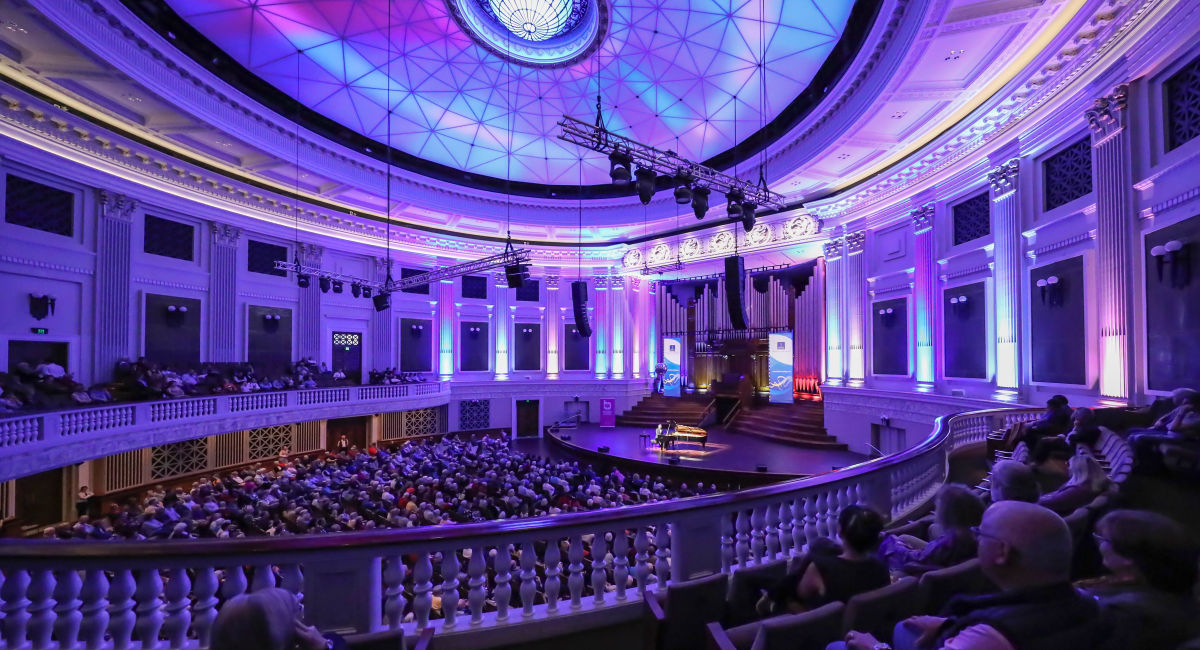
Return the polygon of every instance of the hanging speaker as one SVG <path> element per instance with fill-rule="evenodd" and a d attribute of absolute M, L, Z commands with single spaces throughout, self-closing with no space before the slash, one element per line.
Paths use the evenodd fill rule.
<path fill-rule="evenodd" d="M 587 285 L 585 281 L 574 281 L 571 286 L 573 307 L 576 325 L 579 335 L 586 338 L 590 337 L 593 332 L 588 319 L 587 308 L 588 293 L 587 295 Z"/>
<path fill-rule="evenodd" d="M 740 256 L 725 257 L 725 290 L 729 315 L 731 324 L 734 329 L 747 329 L 747 317 L 743 298 L 744 286 L 744 259 Z"/>

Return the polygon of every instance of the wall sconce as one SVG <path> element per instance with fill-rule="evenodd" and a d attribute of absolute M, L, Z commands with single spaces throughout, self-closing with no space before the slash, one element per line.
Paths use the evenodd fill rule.
<path fill-rule="evenodd" d="M 880 308 L 877 313 L 881 316 L 881 323 L 887 328 L 893 327 L 895 321 L 894 308 Z"/>
<path fill-rule="evenodd" d="M 276 332 L 279 328 L 281 316 L 278 314 L 272 314 L 263 314 L 264 330 L 270 333 Z"/>
<path fill-rule="evenodd" d="M 1187 287 L 1190 283 L 1191 275 L 1189 245 L 1178 240 L 1172 240 L 1151 249 L 1151 255 L 1155 258 L 1158 281 L 1162 283 L 1165 269 L 1169 266 L 1169 281 L 1168 286 L 1178 288 Z"/>
<path fill-rule="evenodd" d="M 29 312 L 31 316 L 37 320 L 41 320 L 54 313 L 56 304 L 56 298 L 43 294 L 35 294 L 31 293 L 29 296 Z"/>
<path fill-rule="evenodd" d="M 968 298 L 964 295 L 950 297 L 949 303 L 950 301 L 952 311 L 961 318 L 965 318 L 969 316 L 969 311 Z"/>
<path fill-rule="evenodd" d="M 523 328 L 522 327 L 521 332 L 526 335 L 530 335 L 534 332 L 532 328 Z"/>
<path fill-rule="evenodd" d="M 168 326 L 173 327 L 178 327 L 182 325 L 186 318 L 186 314 L 188 311 L 188 307 L 183 305 L 178 305 L 170 304 L 166 306 L 165 320 Z"/>
<path fill-rule="evenodd" d="M 424 325 L 415 324 L 410 325 L 410 330 L 414 336 L 420 336 L 420 332 L 424 329 Z"/>
<path fill-rule="evenodd" d="M 1039 289 L 1042 303 L 1051 306 L 1061 306 L 1063 301 L 1064 284 L 1058 276 L 1050 276 L 1037 280 L 1036 285 Z"/>
<path fill-rule="evenodd" d="M 481 327 L 473 326 L 468 328 L 468 332 L 472 334 L 477 334 L 481 331 Z"/>

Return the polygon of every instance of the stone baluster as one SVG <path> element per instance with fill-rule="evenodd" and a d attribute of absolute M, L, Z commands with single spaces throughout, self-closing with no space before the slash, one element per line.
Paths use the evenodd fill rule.
<path fill-rule="evenodd" d="M 191 590 L 191 581 L 186 569 L 174 568 L 169 571 L 165 591 L 166 603 L 165 607 L 166 619 L 163 627 L 171 650 L 179 650 L 185 647 L 188 641 L 187 636 L 191 621 L 189 594 Z"/>
<path fill-rule="evenodd" d="M 737 513 L 735 521 L 735 528 L 736 532 L 735 537 L 735 554 L 739 568 L 743 568 L 749 565 L 750 549 L 750 530 L 751 526 L 750 517 L 746 511 L 742 510 Z"/>
<path fill-rule="evenodd" d="M 817 515 L 819 498 L 815 495 L 811 495 L 804 497 L 804 509 L 805 517 L 804 521 L 805 547 L 807 551 L 820 536 L 820 532 L 817 523 L 818 519 Z"/>
<path fill-rule="evenodd" d="M 561 551 L 558 539 L 552 539 L 548 542 L 544 557 L 545 573 L 544 591 L 547 604 L 547 614 L 553 614 L 558 612 L 558 600 L 561 588 Z"/>
<path fill-rule="evenodd" d="M 728 515 L 721 515 L 720 519 L 721 525 L 721 568 L 723 573 L 728 573 L 732 570 L 734 555 L 734 536 L 733 523 L 731 519 Z"/>
<path fill-rule="evenodd" d="M 389 630 L 398 630 L 403 622 L 404 612 L 406 603 L 403 585 L 407 570 L 400 556 L 391 556 L 386 559 L 386 564 L 383 575 L 385 594 L 384 614 Z"/>
<path fill-rule="evenodd" d="M 620 529 L 615 532 L 612 552 L 613 558 L 613 580 L 616 590 L 617 602 L 626 601 L 626 592 L 629 573 L 628 566 L 629 562 L 628 555 L 628 539 L 626 530 Z"/>
<path fill-rule="evenodd" d="M 592 565 L 591 584 L 594 596 L 594 602 L 598 605 L 603 603 L 607 580 L 606 563 L 607 546 L 604 532 L 599 532 L 594 535 L 592 545 Z"/>
<path fill-rule="evenodd" d="M 42 569 L 32 573 L 29 587 L 27 592 L 30 601 L 29 610 L 30 619 L 28 625 L 29 638 L 34 650 L 44 650 L 51 647 L 54 621 L 54 603 L 53 595 L 55 583 L 52 571 L 47 569 Z"/>
<path fill-rule="evenodd" d="M 533 616 L 533 606 L 537 588 L 536 581 L 536 554 L 532 541 L 526 541 L 521 545 L 520 554 L 520 585 L 519 594 L 522 606 L 522 618 L 529 618 Z"/>
<path fill-rule="evenodd" d="M 669 557 L 670 536 L 668 523 L 662 522 L 656 526 L 655 537 L 655 554 L 656 558 L 655 565 L 655 575 L 660 588 L 665 588 L 671 576 Z"/>
<path fill-rule="evenodd" d="M 87 650 L 98 650 L 105 644 L 105 636 L 109 622 L 108 602 L 107 597 L 109 590 L 109 581 L 105 572 L 98 569 L 91 569 L 86 572 L 80 596 L 83 603 L 81 608 L 82 618 L 80 629 L 81 636 Z"/>
<path fill-rule="evenodd" d="M 53 636 L 57 639 L 59 647 L 67 649 L 74 648 L 77 644 L 82 618 L 80 610 L 83 601 L 79 599 L 82 587 L 82 581 L 78 571 L 70 570 L 55 571 L 55 586 L 53 597 L 55 602 L 54 611 Z"/>
<path fill-rule="evenodd" d="M 765 531 L 766 553 L 766 560 L 770 561 L 778 558 L 781 546 L 780 533 L 780 520 L 779 518 L 780 508 L 775 506 L 766 506 L 766 526 Z"/>
<path fill-rule="evenodd" d="M 648 578 L 650 574 L 649 555 L 650 539 L 647 531 L 639 527 L 635 531 L 634 545 L 635 553 L 635 568 L 634 572 L 639 598 L 645 595 Z"/>
<path fill-rule="evenodd" d="M 826 514 L 829 506 L 828 494 L 825 491 L 818 494 L 816 501 L 816 513 L 815 511 L 817 532 L 820 537 L 830 537 L 830 531 L 827 524 Z"/>
<path fill-rule="evenodd" d="M 30 580 L 29 572 L 21 570 L 7 571 L 5 581 L 0 590 L 0 599 L 4 603 L 0 606 L 4 613 L 4 621 L 3 636 L 6 648 L 20 648 L 25 644 L 27 624 L 31 616 L 28 611 L 30 601 L 27 597 Z"/>
<path fill-rule="evenodd" d="M 493 597 L 497 607 L 497 621 L 506 621 L 508 617 L 508 610 L 510 606 L 512 597 L 511 574 L 513 562 L 510 545 L 503 545 L 496 548 L 493 567 L 495 574 L 495 585 Z"/>
<path fill-rule="evenodd" d="M 805 523 L 804 504 L 806 499 L 799 497 L 790 502 L 791 522 L 790 521 L 791 528 L 790 533 L 792 541 L 791 548 L 791 555 L 796 556 L 802 554 L 807 542 L 804 529 Z"/>
<path fill-rule="evenodd" d="M 207 648 L 210 644 L 212 628 L 217 615 L 216 606 L 219 602 L 217 596 L 219 584 L 215 570 L 210 567 L 202 567 L 195 570 L 194 584 L 194 599 L 192 607 L 192 617 L 198 644 L 201 648 Z"/>
<path fill-rule="evenodd" d="M 237 566 L 229 567 L 224 570 L 224 579 L 222 582 L 220 592 L 223 600 L 226 602 L 235 597 L 246 593 L 247 589 L 247 580 L 243 566 Z"/>
<path fill-rule="evenodd" d="M 452 549 L 443 553 L 439 570 L 442 578 L 441 593 L 442 610 L 444 616 L 443 629 L 448 630 L 455 628 L 458 609 L 459 597 L 458 589 L 460 582 L 459 578 L 461 567 L 457 549 Z"/>
<path fill-rule="evenodd" d="M 572 610 L 577 610 L 581 608 L 581 602 L 584 585 L 583 543 L 580 534 L 570 536 L 570 547 L 568 552 L 569 564 L 568 588 L 570 596 Z"/>
<path fill-rule="evenodd" d="M 766 518 L 765 509 L 761 506 L 753 509 L 750 516 L 751 524 L 751 550 L 753 559 L 756 564 L 764 563 L 766 546 L 765 542 L 766 528 Z"/>
<path fill-rule="evenodd" d="M 483 607 L 486 600 L 487 577 L 486 572 L 486 559 L 483 548 L 478 546 L 471 549 L 472 553 L 468 563 L 468 602 L 471 613 L 471 625 L 476 626 L 482 622 Z"/>
<path fill-rule="evenodd" d="M 294 594 L 300 602 L 303 602 L 304 593 L 303 592 L 303 574 L 299 564 L 285 564 L 278 567 L 279 577 L 279 586 L 284 589 Z"/>
<path fill-rule="evenodd" d="M 158 645 L 159 632 L 163 624 L 162 603 L 161 597 L 163 586 L 161 575 L 157 568 L 139 570 L 137 574 L 135 598 L 137 603 L 136 608 L 136 629 L 138 637 L 144 650 L 151 650 Z"/>
<path fill-rule="evenodd" d="M 414 596 L 413 600 L 414 616 L 418 630 L 424 629 L 428 624 L 433 602 L 432 591 L 433 587 L 432 582 L 433 570 L 429 552 L 422 552 L 417 554 L 414 570 Z"/>
<path fill-rule="evenodd" d="M 254 592 L 275 587 L 276 581 L 272 565 L 268 564 L 262 564 L 254 567 L 250 590 Z"/>
<path fill-rule="evenodd" d="M 136 590 L 136 583 L 130 570 L 116 570 L 110 585 L 108 598 L 110 618 L 109 623 L 109 632 L 114 650 L 124 650 L 130 647 L 136 619 L 134 608 L 136 604 L 133 598 Z"/>

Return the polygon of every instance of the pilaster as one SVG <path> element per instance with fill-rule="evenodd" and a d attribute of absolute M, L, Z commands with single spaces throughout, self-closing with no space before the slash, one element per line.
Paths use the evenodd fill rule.
<path fill-rule="evenodd" d="M 593 338 L 595 342 L 595 378 L 600 379 L 608 378 L 611 367 L 610 359 L 609 306 L 608 277 L 602 274 L 593 276 L 591 283 L 593 288 L 591 304 L 594 305 L 594 311 L 589 315 L 593 324 Z"/>
<path fill-rule="evenodd" d="M 842 385 L 845 381 L 845 355 L 842 332 L 844 322 L 843 284 L 844 258 L 843 239 L 835 238 L 824 244 L 823 248 L 826 270 L 826 381 L 833 385 Z"/>
<path fill-rule="evenodd" d="M 318 286 L 318 278 L 312 277 L 309 288 L 299 289 L 296 320 L 297 354 L 300 358 L 311 358 L 319 361 L 321 353 L 322 294 Z M 306 266 L 321 267 L 324 248 L 314 244 L 299 243 L 297 253 L 301 264 Z"/>
<path fill-rule="evenodd" d="M 370 323 L 372 349 L 371 354 L 371 364 L 367 369 L 381 370 L 398 365 L 395 348 L 396 338 L 394 331 L 394 314 L 393 307 L 389 304 L 388 308 L 382 311 L 377 311 L 372 308 Z M 374 258 L 372 265 L 376 281 L 384 282 L 388 276 L 390 261 L 386 258 Z"/>
<path fill-rule="evenodd" d="M 918 383 L 930 388 L 936 378 L 936 345 L 935 341 L 937 264 L 936 259 L 936 240 L 934 234 L 934 206 L 930 204 L 914 209 L 911 214 L 914 237 L 914 294 L 913 298 L 914 324 L 916 343 L 916 378 Z"/>
<path fill-rule="evenodd" d="M 991 170 L 988 174 L 991 196 L 992 229 L 994 237 L 994 267 L 996 388 L 1000 391 L 1020 391 L 1021 320 L 1022 225 L 1018 192 L 1019 159 L 1012 159 Z"/>
<path fill-rule="evenodd" d="M 845 270 L 843 288 L 843 300 L 846 317 L 846 340 L 848 352 L 848 379 L 852 382 L 864 382 L 866 374 L 865 345 L 866 326 L 865 322 L 866 306 L 866 274 L 865 253 L 866 231 L 862 230 L 849 233 L 845 236 L 846 247 Z"/>
<path fill-rule="evenodd" d="M 210 226 L 211 238 L 209 278 L 208 315 L 209 344 L 208 359 L 215 362 L 232 362 L 241 360 L 237 346 L 237 252 L 242 233 L 241 228 L 213 222 Z"/>
<path fill-rule="evenodd" d="M 558 379 L 560 368 L 560 331 L 562 327 L 561 322 L 560 299 L 560 277 L 556 275 L 546 275 L 542 282 L 545 289 L 545 322 L 546 344 L 546 371 L 548 379 Z"/>
<path fill-rule="evenodd" d="M 628 315 L 630 308 L 628 301 L 629 296 L 625 290 L 625 277 L 616 275 L 609 275 L 610 306 L 610 328 L 612 335 L 612 366 L 610 376 L 614 379 L 624 379 L 628 370 L 627 345 L 628 347 Z"/>
<path fill-rule="evenodd" d="M 138 204 L 125 195 L 100 190 L 99 195 L 99 215 L 96 240 L 95 313 L 96 322 L 95 361 L 93 372 L 97 379 L 108 381 L 119 359 L 132 357 L 130 345 L 131 341 L 130 315 L 133 306 L 131 300 L 131 247 L 132 219 Z"/>
<path fill-rule="evenodd" d="M 494 375 L 496 380 L 507 380 L 510 368 L 510 355 L 509 351 L 512 316 L 510 306 L 512 297 L 507 282 L 507 278 L 502 272 L 494 275 L 496 288 L 495 311 L 496 317 L 494 321 L 495 337 L 495 360 Z"/>

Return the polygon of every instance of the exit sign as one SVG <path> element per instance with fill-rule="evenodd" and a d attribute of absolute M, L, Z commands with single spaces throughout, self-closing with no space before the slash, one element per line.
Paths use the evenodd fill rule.
<path fill-rule="evenodd" d="M 31 331 L 33 334 L 44 335 L 48 334 L 48 328 L 42 327 L 31 327 Z"/>

